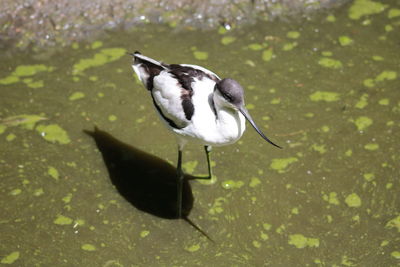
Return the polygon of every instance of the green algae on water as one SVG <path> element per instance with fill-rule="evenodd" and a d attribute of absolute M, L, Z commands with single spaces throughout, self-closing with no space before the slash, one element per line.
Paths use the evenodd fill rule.
<path fill-rule="evenodd" d="M 340 202 L 337 196 L 337 193 L 335 192 L 330 192 L 329 195 L 323 195 L 323 199 L 329 203 L 329 204 L 338 205 L 340 204 Z"/>
<path fill-rule="evenodd" d="M 249 60 L 248 59 L 245 61 L 245 65 L 246 64 L 252 67 L 255 67 L 257 65 L 253 62 L 255 61 Z"/>
<path fill-rule="evenodd" d="M 343 67 L 341 61 L 330 58 L 324 57 L 322 57 L 318 62 L 318 64 L 324 67 L 332 69 L 339 69 Z"/>
<path fill-rule="evenodd" d="M 54 70 L 54 67 L 49 67 L 43 64 L 36 64 L 34 65 L 23 65 L 17 66 L 15 70 L 12 74 L 12 75 L 20 77 L 34 76 L 35 75 L 42 72 L 50 72 Z"/>
<path fill-rule="evenodd" d="M 279 234 L 283 234 L 285 232 L 286 228 L 287 227 L 283 224 L 282 224 L 274 231 Z"/>
<path fill-rule="evenodd" d="M 62 201 L 66 204 L 70 203 L 71 200 L 73 195 L 71 194 L 73 193 L 69 193 L 64 197 L 63 196 Z"/>
<path fill-rule="evenodd" d="M 369 182 L 375 179 L 375 177 L 374 173 L 366 173 L 364 174 L 363 175 L 364 179 Z"/>
<path fill-rule="evenodd" d="M 383 240 L 380 245 L 382 247 L 387 246 L 389 243 L 389 241 L 387 240 Z"/>
<path fill-rule="evenodd" d="M 395 18 L 400 16 L 400 9 L 395 8 L 391 8 L 388 13 L 388 18 L 390 19 Z"/>
<path fill-rule="evenodd" d="M 7 85 L 19 82 L 20 81 L 19 77 L 11 75 L 9 76 L 8 76 L 4 78 L 0 79 L 0 84 L 3 85 Z"/>
<path fill-rule="evenodd" d="M 354 122 L 356 126 L 358 131 L 363 131 L 373 124 L 373 120 L 371 118 L 364 116 L 359 116 Z"/>
<path fill-rule="evenodd" d="M 383 61 L 384 59 L 382 56 L 374 55 L 373 54 L 372 59 L 375 61 Z"/>
<path fill-rule="evenodd" d="M 397 259 L 400 259 L 400 251 L 393 251 L 393 253 L 392 251 L 390 255 L 394 258 Z"/>
<path fill-rule="evenodd" d="M 74 220 L 74 228 L 76 224 L 76 226 L 81 226 L 85 225 L 85 220 L 81 219 L 78 219 Z"/>
<path fill-rule="evenodd" d="M 230 180 L 226 180 L 226 181 L 221 182 L 222 187 L 225 189 L 237 189 L 241 188 L 244 184 L 244 182 L 239 180 L 239 181 Z"/>
<path fill-rule="evenodd" d="M 32 76 L 38 74 L 36 73 L 45 72 L 49 72 L 53 70 L 54 69 L 53 67 L 49 67 L 45 65 L 41 64 L 36 64 L 34 65 L 22 65 L 17 67 L 13 73 L 13 75 L 20 77 Z"/>
<path fill-rule="evenodd" d="M 253 246 L 256 248 L 260 248 L 262 244 L 258 241 L 257 240 L 253 240 L 255 241 L 252 241 Z"/>
<path fill-rule="evenodd" d="M 360 207 L 362 203 L 361 198 L 355 193 L 351 193 L 353 194 L 349 194 L 345 199 L 345 203 L 350 207 L 356 207 L 354 208 Z"/>
<path fill-rule="evenodd" d="M 246 103 L 246 108 L 249 110 L 251 110 L 255 108 L 255 105 L 251 103 L 247 104 Z"/>
<path fill-rule="evenodd" d="M 20 114 L 22 115 L 11 116 L 1 120 L 0 122 L 0 126 L 3 125 L 10 127 L 14 126 L 18 126 L 24 129 L 32 130 L 37 122 L 48 119 L 44 117 L 39 115 L 31 114 Z"/>
<path fill-rule="evenodd" d="M 35 189 L 34 193 L 32 194 L 37 197 L 43 195 L 44 193 L 44 192 L 43 188 L 37 188 L 39 189 Z"/>
<path fill-rule="evenodd" d="M 356 108 L 361 109 L 362 109 L 368 105 L 368 99 L 369 95 L 365 93 L 364 93 L 359 100 L 355 105 Z"/>
<path fill-rule="evenodd" d="M 71 48 L 77 50 L 75 49 L 79 49 L 80 45 L 79 47 L 79 43 L 75 42 L 74 41 L 71 45 Z"/>
<path fill-rule="evenodd" d="M 369 88 L 371 88 L 375 86 L 375 82 L 374 79 L 368 78 L 363 81 L 363 85 Z"/>
<path fill-rule="evenodd" d="M 35 64 L 33 65 L 23 65 L 17 66 L 13 72 L 8 76 L 4 78 L 0 79 L 0 84 L 5 85 L 7 85 L 19 82 L 21 77 L 26 77 L 33 76 L 39 73 L 44 72 L 50 72 L 54 70 L 54 67 L 49 67 L 43 64 Z M 31 85 L 34 87 L 42 87 L 38 84 L 34 84 L 36 85 Z M 28 85 L 32 80 L 25 80 Z"/>
<path fill-rule="evenodd" d="M 218 29 L 218 34 L 222 34 L 220 35 L 226 34 L 229 30 L 225 27 L 221 25 Z"/>
<path fill-rule="evenodd" d="M 260 235 L 261 239 L 265 241 L 269 239 L 269 235 L 266 233 L 262 231 L 261 231 Z"/>
<path fill-rule="evenodd" d="M 97 49 L 103 46 L 103 42 L 101 41 L 94 41 L 91 45 L 91 49 Z"/>
<path fill-rule="evenodd" d="M 263 225 L 263 229 L 267 230 L 267 231 L 271 230 L 272 226 L 271 224 L 267 223 L 263 223 L 262 227 Z"/>
<path fill-rule="evenodd" d="M 95 251 L 96 249 L 96 247 L 94 245 L 90 244 L 83 244 L 81 247 L 82 250 L 89 251 Z"/>
<path fill-rule="evenodd" d="M 113 122 L 117 120 L 117 116 L 112 114 L 113 115 L 109 115 L 108 118 L 109 121 Z"/>
<path fill-rule="evenodd" d="M 14 140 L 16 137 L 16 135 L 12 133 L 8 134 L 6 137 L 6 141 L 10 142 Z"/>
<path fill-rule="evenodd" d="M 261 184 L 261 183 L 260 179 L 256 177 L 252 177 L 250 180 L 249 186 L 253 188 Z"/>
<path fill-rule="evenodd" d="M 357 265 L 354 259 L 350 258 L 346 255 L 343 255 L 342 257 L 341 264 L 344 266 L 357 266 Z"/>
<path fill-rule="evenodd" d="M 7 126 L 2 124 L 0 124 L 0 134 L 4 133 L 7 128 Z"/>
<path fill-rule="evenodd" d="M 320 128 L 322 132 L 327 133 L 330 131 L 330 127 L 326 125 L 324 125 Z"/>
<path fill-rule="evenodd" d="M 85 70 L 95 67 L 102 66 L 108 63 L 115 61 L 119 59 L 123 56 L 126 55 L 126 49 L 122 48 L 107 48 L 100 50 L 100 52 L 95 54 L 92 58 L 81 59 L 79 62 L 73 65 L 73 74 L 75 75 L 79 74 L 83 74 Z"/>
<path fill-rule="evenodd" d="M 60 179 L 59 178 L 59 173 L 57 169 L 51 166 L 48 167 L 48 172 L 47 172 L 50 176 L 56 180 Z"/>
<path fill-rule="evenodd" d="M 275 98 L 271 99 L 272 100 L 268 103 L 272 103 L 270 104 L 275 105 L 282 103 L 280 102 L 282 101 L 280 97 Z"/>
<path fill-rule="evenodd" d="M 17 260 L 18 260 L 20 256 L 20 252 L 19 251 L 15 251 L 3 257 L 0 262 L 2 264 L 12 264 Z"/>
<path fill-rule="evenodd" d="M 201 247 L 199 244 L 195 244 L 190 246 L 185 247 L 185 250 L 189 252 L 194 252 L 198 251 Z"/>
<path fill-rule="evenodd" d="M 374 151 L 378 149 L 379 149 L 379 144 L 375 143 L 369 143 L 365 145 L 364 148 L 365 149 L 370 151 Z"/>
<path fill-rule="evenodd" d="M 390 32 L 394 30 L 393 26 L 391 25 L 386 25 L 385 27 L 385 31 L 388 32 Z"/>
<path fill-rule="evenodd" d="M 187 173 L 189 173 L 193 174 L 198 164 L 198 161 L 194 160 L 196 161 L 188 161 L 182 164 L 182 166 L 183 170 Z"/>
<path fill-rule="evenodd" d="M 293 43 L 288 43 L 284 44 L 284 46 L 282 48 L 283 51 L 289 51 L 294 49 L 298 44 L 297 42 L 291 42 Z"/>
<path fill-rule="evenodd" d="M 82 92 L 81 92 L 77 91 L 79 92 L 74 92 L 73 94 L 69 96 L 69 100 L 72 101 L 73 101 L 84 98 L 85 96 L 86 95 Z"/>
<path fill-rule="evenodd" d="M 44 87 L 44 83 L 43 80 L 34 81 L 34 80 L 30 78 L 27 78 L 22 80 L 28 87 L 36 89 L 37 88 L 39 88 Z"/>
<path fill-rule="evenodd" d="M 222 206 L 223 203 L 227 203 L 227 199 L 223 197 L 219 197 L 215 199 L 213 204 L 209 210 L 209 214 L 214 215 L 222 213 L 224 210 Z"/>
<path fill-rule="evenodd" d="M 396 71 L 386 70 L 380 73 L 380 74 L 376 76 L 375 81 L 377 82 L 381 82 L 387 80 L 395 80 L 397 77 L 397 73 Z"/>
<path fill-rule="evenodd" d="M 326 21 L 331 22 L 335 22 L 336 21 L 336 17 L 333 15 L 331 14 L 326 17 Z"/>
<path fill-rule="evenodd" d="M 297 248 L 301 249 L 307 247 L 319 247 L 319 245 L 320 243 L 318 238 L 308 238 L 301 234 L 292 234 L 294 235 L 289 235 L 289 239 L 288 243 L 291 245 L 293 245 Z"/>
<path fill-rule="evenodd" d="M 232 43 L 236 40 L 236 37 L 230 36 L 224 36 L 223 38 L 222 36 L 221 43 L 224 45 L 228 45 Z"/>
<path fill-rule="evenodd" d="M 39 125 L 35 128 L 47 142 L 48 141 L 52 143 L 66 144 L 70 143 L 70 139 L 66 131 L 56 124 L 51 124 L 49 125 Z"/>
<path fill-rule="evenodd" d="M 250 50 L 257 51 L 261 50 L 265 47 L 261 44 L 255 43 L 248 45 L 248 47 Z"/>
<path fill-rule="evenodd" d="M 317 91 L 315 92 L 309 96 L 310 100 L 313 101 L 317 102 L 320 101 L 331 102 L 338 101 L 339 99 L 339 94 L 335 92 L 321 91 Z"/>
<path fill-rule="evenodd" d="M 208 59 L 208 54 L 207 52 L 199 51 L 193 51 L 193 53 L 194 57 L 198 60 L 204 60 Z"/>
<path fill-rule="evenodd" d="M 147 230 L 143 230 L 142 232 L 141 230 L 140 237 L 143 238 L 149 235 L 150 233 L 151 232 Z"/>
<path fill-rule="evenodd" d="M 89 80 L 93 82 L 99 81 L 98 80 L 98 76 L 95 76 L 93 75 L 89 77 Z"/>
<path fill-rule="evenodd" d="M 272 48 L 270 48 L 268 49 L 263 51 L 262 54 L 262 59 L 267 62 L 271 60 L 273 57 L 273 52 Z"/>
<path fill-rule="evenodd" d="M 326 153 L 327 149 L 326 149 L 325 145 L 321 144 L 323 145 L 313 144 L 311 147 L 314 151 L 319 152 L 321 154 L 322 154 Z"/>
<path fill-rule="evenodd" d="M 329 57 L 333 55 L 334 54 L 330 51 L 322 51 L 321 54 L 325 57 Z"/>
<path fill-rule="evenodd" d="M 296 31 L 290 31 L 285 35 L 289 38 L 292 39 L 296 39 L 300 37 L 300 32 Z"/>
<path fill-rule="evenodd" d="M 18 188 L 14 189 L 10 192 L 10 195 L 14 196 L 18 195 L 22 193 L 22 190 Z"/>
<path fill-rule="evenodd" d="M 53 221 L 55 223 L 53 224 L 62 225 L 67 225 L 72 224 L 73 220 L 70 218 L 66 216 L 60 214 L 56 216 L 58 217 Z"/>
<path fill-rule="evenodd" d="M 284 173 L 291 164 L 296 162 L 299 160 L 295 157 L 291 157 L 287 158 L 280 158 L 272 159 L 270 166 L 272 169 L 277 171 L 280 173 Z"/>
<path fill-rule="evenodd" d="M 386 223 L 385 227 L 390 229 L 392 228 L 396 228 L 399 234 L 400 232 L 400 215 L 398 215 L 398 216 L 392 219 Z"/>
<path fill-rule="evenodd" d="M 299 209 L 297 207 L 293 207 L 295 208 L 292 208 L 291 213 L 297 215 L 299 214 Z"/>
<path fill-rule="evenodd" d="M 357 20 L 364 16 L 369 15 L 376 14 L 382 12 L 388 6 L 378 2 L 377 2 L 370 0 L 355 0 L 350 8 L 349 7 L 348 14 L 350 18 L 350 19 Z"/>
<path fill-rule="evenodd" d="M 338 39 L 339 42 L 341 46 L 347 46 L 352 44 L 353 43 L 353 39 L 349 38 L 351 37 L 345 36 L 340 36 Z"/>

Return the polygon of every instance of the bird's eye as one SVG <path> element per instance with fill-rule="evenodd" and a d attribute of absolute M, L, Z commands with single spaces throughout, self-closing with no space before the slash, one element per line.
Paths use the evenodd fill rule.
<path fill-rule="evenodd" d="M 227 101 L 232 102 L 233 100 L 233 99 L 232 95 L 228 93 L 224 93 L 223 96 Z"/>

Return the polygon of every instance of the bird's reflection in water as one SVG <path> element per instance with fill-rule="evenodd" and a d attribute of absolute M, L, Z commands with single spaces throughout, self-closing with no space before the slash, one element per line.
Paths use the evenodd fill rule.
<path fill-rule="evenodd" d="M 159 217 L 169 219 L 178 219 L 176 207 L 177 186 L 176 169 L 170 164 L 164 160 L 119 141 L 107 132 L 100 130 L 96 127 L 93 131 L 83 131 L 94 139 L 98 148 L 102 155 L 111 180 L 121 195 L 134 206 L 138 209 Z M 187 218 L 193 206 L 194 200 L 189 180 L 194 178 L 189 175 L 185 175 L 183 186 L 182 205 L 182 218 L 208 238 L 210 238 L 201 229 Z"/>

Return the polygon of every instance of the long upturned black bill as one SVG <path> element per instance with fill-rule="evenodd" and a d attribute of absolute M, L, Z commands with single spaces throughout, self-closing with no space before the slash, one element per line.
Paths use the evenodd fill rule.
<path fill-rule="evenodd" d="M 262 138 L 268 142 L 276 147 L 281 148 L 283 148 L 282 147 L 274 143 L 268 138 L 263 134 L 263 133 L 258 127 L 255 123 L 254 121 L 245 107 L 242 107 L 238 109 L 249 122 L 252 126 Z"/>

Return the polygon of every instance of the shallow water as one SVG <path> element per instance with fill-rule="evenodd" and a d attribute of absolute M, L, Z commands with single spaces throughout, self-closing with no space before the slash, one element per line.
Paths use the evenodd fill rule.
<path fill-rule="evenodd" d="M 24 54 L 2 53 L 0 70 L 0 164 L 1 172 L 0 262 L 24 266 L 110 266 L 396 266 L 400 258 L 399 144 L 400 108 L 399 76 L 400 6 L 396 1 L 374 2 L 361 0 L 339 9 L 297 22 L 263 22 L 229 31 L 177 31 L 170 27 L 149 25 L 132 31 L 110 33 L 101 40 L 53 51 L 28 51 Z M 165 161 L 175 164 L 177 155 L 175 141 L 158 119 L 146 91 L 133 77 L 130 57 L 124 53 L 136 51 L 170 63 L 190 63 L 204 66 L 224 77 L 234 77 L 246 88 L 246 105 L 258 124 L 269 137 L 285 149 L 279 150 L 265 142 L 250 128 L 237 144 L 214 149 L 212 155 L 215 178 L 211 183 L 192 181 L 186 187 L 186 210 L 190 211 L 189 218 L 211 238 L 214 243 L 183 220 L 166 219 L 159 210 L 150 210 L 145 197 L 165 202 L 150 204 L 168 209 L 171 183 L 160 181 L 144 188 L 143 197 L 135 198 L 137 192 L 128 186 L 140 185 L 146 166 L 170 180 L 175 170 Z M 187 173 L 206 174 L 205 156 L 202 147 L 192 145 L 185 150 L 184 160 Z M 99 127 L 95 140 L 82 130 L 92 130 Z M 357 14 L 359 10 L 371 11 L 369 15 Z M 154 158 L 135 149 L 159 157 Z M 369 7 L 362 10 L 360 3 Z"/>

